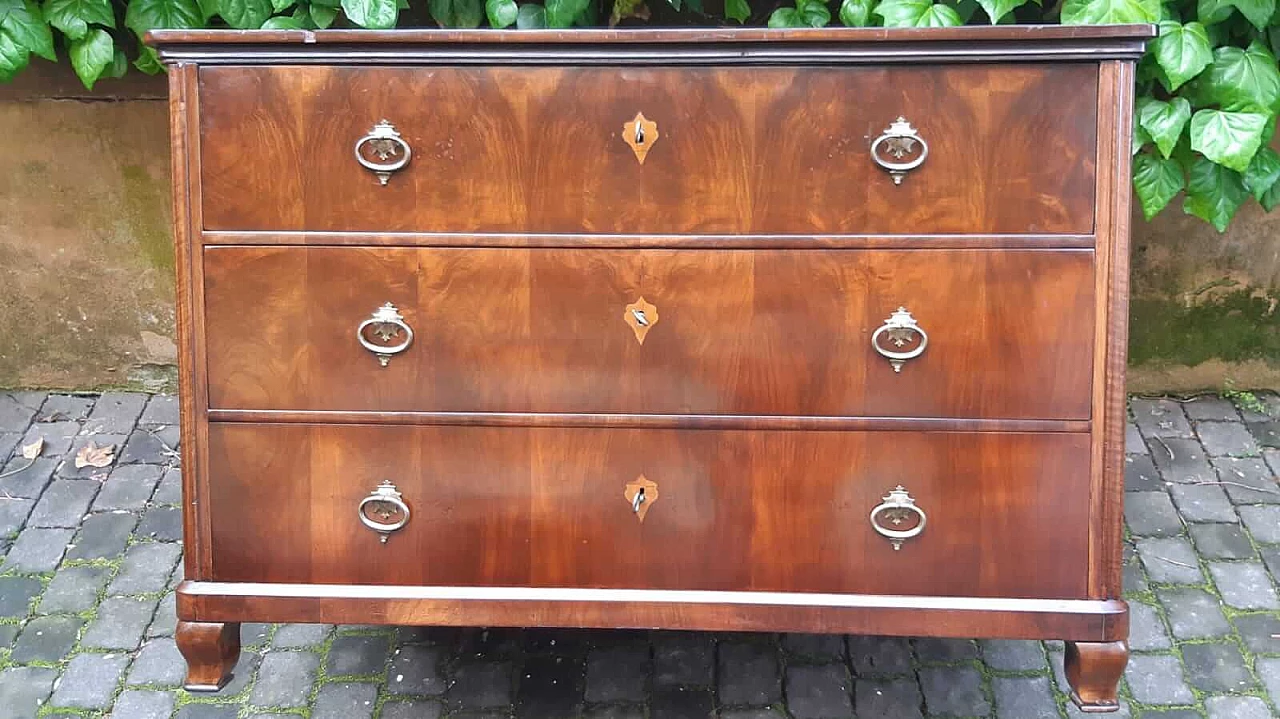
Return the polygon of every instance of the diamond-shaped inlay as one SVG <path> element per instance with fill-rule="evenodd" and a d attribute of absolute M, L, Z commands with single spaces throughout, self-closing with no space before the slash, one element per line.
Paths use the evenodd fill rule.
<path fill-rule="evenodd" d="M 633 303 L 626 306 L 623 316 L 624 321 L 632 328 L 638 342 L 642 345 L 648 332 L 659 320 L 658 309 L 641 297 Z"/>
<path fill-rule="evenodd" d="M 646 119 L 643 114 L 638 112 L 633 120 L 624 124 L 622 136 L 624 141 L 631 147 L 640 164 L 643 164 L 648 152 L 659 136 L 656 122 Z"/>
<path fill-rule="evenodd" d="M 642 474 L 635 480 L 627 484 L 624 490 L 624 497 L 631 506 L 639 521 L 643 522 L 649 509 L 659 496 L 658 487 L 656 483 L 648 479 Z"/>

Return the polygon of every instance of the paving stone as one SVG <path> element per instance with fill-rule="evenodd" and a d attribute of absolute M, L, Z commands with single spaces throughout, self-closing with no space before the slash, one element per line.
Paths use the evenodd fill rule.
<path fill-rule="evenodd" d="M 230 704 L 199 703 L 201 704 L 187 704 L 180 708 L 174 719 L 236 719 L 239 713 L 239 706 Z"/>
<path fill-rule="evenodd" d="M 126 437 L 122 435 L 111 435 L 107 434 L 93 435 L 82 434 L 73 440 L 72 447 L 62 458 L 55 471 L 58 477 L 66 479 L 91 479 L 97 481 L 105 480 L 112 470 L 113 465 L 118 464 L 119 451 Z M 90 465 L 76 468 L 74 459 L 77 454 L 90 443 L 99 448 L 111 447 L 114 451 L 112 464 L 105 467 L 97 467 Z"/>
<path fill-rule="evenodd" d="M 482 657 L 490 659 L 509 658 L 517 654 L 524 643 L 523 630 L 514 628 L 463 628 L 458 631 L 456 643 L 458 655 L 468 655 L 478 658 Z"/>
<path fill-rule="evenodd" d="M 1058 706 L 1054 698 L 1050 682 L 1047 677 L 994 677 L 992 681 L 992 692 L 994 696 L 996 716 L 1002 719 L 1059 719 Z"/>
<path fill-rule="evenodd" d="M 141 537 L 163 542 L 175 542 L 182 539 L 182 514 L 180 508 L 172 507 L 154 507 L 145 511 L 135 533 Z"/>
<path fill-rule="evenodd" d="M 355 682 L 351 683 L 326 683 L 318 693 L 310 715 L 311 719 L 369 719 L 374 715 L 378 691 L 377 684 Z"/>
<path fill-rule="evenodd" d="M 18 446 L 26 446 L 38 440 L 43 440 L 42 456 L 55 457 L 66 454 L 72 446 L 75 438 L 80 433 L 80 425 L 73 421 L 34 424 L 25 432 Z"/>
<path fill-rule="evenodd" d="M 1130 602 L 1130 629 L 1129 642 L 1131 650 L 1146 651 L 1167 649 L 1172 646 L 1164 621 L 1155 607 L 1139 602 Z"/>
<path fill-rule="evenodd" d="M 1262 451 L 1263 459 L 1274 474 L 1280 475 L 1280 449 L 1272 448 L 1264 448 Z"/>
<path fill-rule="evenodd" d="M 38 458 L 33 461 L 14 456 L 3 468 L 0 474 L 4 475 L 0 480 L 0 495 L 37 500 L 51 480 L 58 463 L 54 458 Z"/>
<path fill-rule="evenodd" d="M 84 433 L 89 434 L 125 434 L 131 431 L 141 414 L 146 403 L 147 396 L 139 393 L 103 393 L 97 400 L 84 426 Z"/>
<path fill-rule="evenodd" d="M 180 468 L 170 468 L 165 471 L 159 484 L 156 489 L 151 501 L 156 504 L 163 505 L 180 505 L 182 500 L 182 478 Z"/>
<path fill-rule="evenodd" d="M 719 676 L 718 691 L 719 703 L 727 705 L 768 705 L 782 700 L 780 671 L 775 650 L 771 644 L 759 641 L 725 642 L 719 645 Z M 590 679 L 587 686 L 590 691 Z"/>
<path fill-rule="evenodd" d="M 1254 687 L 1255 683 L 1246 665 L 1245 660 L 1239 649 L 1235 644 L 1223 642 L 1213 643 L 1188 643 L 1181 647 L 1183 662 L 1189 684 L 1200 691 L 1209 692 L 1239 692 L 1246 691 Z"/>
<path fill-rule="evenodd" d="M 1142 719 L 1204 719 L 1203 715 L 1197 710 L 1193 709 L 1171 708 L 1164 708 L 1162 709 L 1150 709 L 1143 712 Z"/>
<path fill-rule="evenodd" d="M 834 634 L 817 634 L 789 633 L 782 636 L 782 645 L 785 651 L 790 655 L 810 661 L 817 662 L 837 661 L 844 658 L 844 636 Z"/>
<path fill-rule="evenodd" d="M 71 659 L 57 684 L 49 703 L 52 707 L 83 709 L 106 709 L 110 706 L 129 658 L 123 654 L 96 654 L 86 653 L 77 655 Z"/>
<path fill-rule="evenodd" d="M 170 591 L 160 602 L 152 621 L 147 630 L 147 637 L 172 636 L 176 629 L 176 604 L 175 595 Z M 180 566 L 176 571 L 182 570 Z"/>
<path fill-rule="evenodd" d="M 623 645 L 592 650 L 587 659 L 585 698 L 588 702 L 596 703 L 619 702 L 644 702 L 650 669 L 648 647 L 640 645 Z"/>
<path fill-rule="evenodd" d="M 20 440 L 23 435 L 15 432 L 4 432 L 0 431 L 0 466 L 4 466 L 7 462 L 18 445 Z"/>
<path fill-rule="evenodd" d="M 123 553 L 131 533 L 138 521 L 137 516 L 123 511 L 91 515 L 84 520 L 67 555 L 68 560 L 112 559 Z"/>
<path fill-rule="evenodd" d="M 302 707 L 306 705 L 320 665 L 319 655 L 308 652 L 270 652 L 263 657 L 258 674 L 258 678 L 249 696 L 249 703 L 256 706 L 285 707 Z"/>
<path fill-rule="evenodd" d="M 1240 525 L 1236 524 L 1192 524 L 1188 529 L 1197 551 L 1204 559 L 1252 559 L 1256 553 L 1252 544 Z"/>
<path fill-rule="evenodd" d="M 146 685 L 166 687 L 176 687 L 184 682 L 186 665 L 172 638 L 164 637 L 151 640 L 144 645 L 135 657 L 127 679 L 127 684 L 131 686 Z"/>
<path fill-rule="evenodd" d="M 332 631 L 334 627 L 328 624 L 285 624 L 278 627 L 272 638 L 272 646 L 278 648 L 301 648 L 313 646 L 323 643 Z"/>
<path fill-rule="evenodd" d="M 1138 540 L 1137 549 L 1149 577 L 1153 582 L 1169 584 L 1197 584 L 1203 582 L 1203 576 L 1198 564 L 1198 559 L 1189 541 L 1182 538 L 1152 538 Z"/>
<path fill-rule="evenodd" d="M 1082 711 L 1072 702 L 1069 699 L 1064 706 L 1066 715 L 1068 719 L 1097 719 L 1098 713 L 1086 712 Z M 1132 711 L 1126 699 L 1122 695 L 1119 700 L 1119 706 L 1116 711 L 1103 715 L 1110 719 L 1133 719 Z M 1144 712 L 1151 711 L 1144 708 Z"/>
<path fill-rule="evenodd" d="M 516 715 L 523 719 L 559 719 L 578 715 L 584 698 L 585 672 L 585 660 L 575 657 L 565 657 L 549 654 L 541 654 L 528 657 L 523 664 L 516 701 Z"/>
<path fill-rule="evenodd" d="M 160 691 L 138 690 L 128 690 L 121 693 L 116 700 L 109 719 L 168 719 L 172 713 L 176 698 L 173 693 Z"/>
<path fill-rule="evenodd" d="M 1180 640 L 1210 638 L 1224 636 L 1230 633 L 1231 628 L 1223 614 L 1219 600 L 1204 590 L 1193 588 L 1158 588 L 1156 593 L 1165 610 L 1174 637 Z"/>
<path fill-rule="evenodd" d="M 97 482 L 90 480 L 60 480 L 52 481 L 33 510 L 28 520 L 28 525 L 36 527 L 64 527 L 75 528 L 79 525 L 101 485 Z"/>
<path fill-rule="evenodd" d="M 1187 685 L 1182 666 L 1176 657 L 1164 655 L 1132 655 L 1125 670 L 1125 677 L 1133 698 L 1141 703 L 1155 705 L 1190 704 L 1195 701 L 1195 696 Z"/>
<path fill-rule="evenodd" d="M 1183 519 L 1189 522 L 1218 522 L 1235 523 L 1239 521 L 1230 500 L 1222 487 L 1214 485 L 1188 485 L 1172 484 L 1170 490 L 1174 503 Z"/>
<path fill-rule="evenodd" d="M 695 690 L 680 688 L 667 688 L 655 691 L 650 701 L 649 719 L 711 719 L 715 716 L 713 692 L 707 690 Z M 524 719 L 522 714 L 519 719 Z M 793 713 L 797 717 L 801 716 Z"/>
<path fill-rule="evenodd" d="M 1232 403 L 1226 398 L 1216 395 L 1203 395 L 1194 398 L 1190 401 L 1182 403 L 1182 408 L 1189 419 L 1196 421 L 1214 421 L 1241 422 L 1241 416 Z"/>
<path fill-rule="evenodd" d="M 81 641 L 83 647 L 102 649 L 131 651 L 137 649 L 155 610 L 157 600 L 153 599 L 122 597 L 110 597 L 102 602 L 99 608 L 97 617 L 85 631 Z"/>
<path fill-rule="evenodd" d="M 811 666 L 791 666 L 786 670 L 785 689 L 788 710 L 797 719 L 839 719 L 854 716 L 851 695 L 853 685 L 843 664 L 826 664 Z"/>
<path fill-rule="evenodd" d="M 915 638 L 913 642 L 917 657 L 921 663 L 947 663 L 972 660 L 978 658 L 978 650 L 974 641 L 965 639 L 933 638 Z"/>
<path fill-rule="evenodd" d="M 79 422 L 87 418 L 94 404 L 94 397 L 62 394 L 52 394 L 47 396 L 35 418 L 35 422 Z"/>
<path fill-rule="evenodd" d="M 0 392 L 0 431 L 11 432 L 23 432 L 34 418 L 42 401 L 33 403 L 31 397 L 9 392 Z"/>
<path fill-rule="evenodd" d="M 1210 573 L 1226 605 L 1242 609 L 1280 609 L 1280 603 L 1270 577 L 1262 564 L 1249 562 L 1214 562 L 1209 564 Z"/>
<path fill-rule="evenodd" d="M 879 680 L 875 679 L 858 679 L 855 684 L 856 716 L 874 719 L 922 719 L 921 707 L 922 699 L 919 686 L 914 679 Z"/>
<path fill-rule="evenodd" d="M 50 573 L 57 567 L 74 533 L 73 529 L 43 528 L 29 527 L 21 532 L 6 556 L 0 571 L 14 570 L 29 573 Z"/>
<path fill-rule="evenodd" d="M 164 468 L 152 465 L 134 464 L 119 466 L 112 470 L 92 505 L 93 511 L 122 510 L 140 510 L 144 508 L 151 497 L 164 472 Z"/>
<path fill-rule="evenodd" d="M 43 662 L 52 663 L 61 661 L 74 647 L 80 630 L 83 625 L 83 620 L 75 616 L 62 615 L 41 617 L 27 623 L 20 634 L 9 658 L 12 662 L 23 663 Z"/>
<path fill-rule="evenodd" d="M 444 708 L 440 701 L 411 699 L 404 701 L 394 700 L 386 702 L 382 708 L 381 719 L 439 719 L 443 716 Z"/>
<path fill-rule="evenodd" d="M 701 633 L 682 633 L 662 633 L 653 640 L 654 682 L 656 686 L 680 686 L 705 687 L 714 685 L 715 651 L 714 639 L 709 635 Z M 843 643 L 843 637 L 837 638 Z"/>
<path fill-rule="evenodd" d="M 1149 441 L 1148 445 L 1151 450 L 1151 457 L 1162 476 L 1167 482 L 1188 483 L 1216 480 L 1216 474 L 1209 462 L 1205 452 L 1197 441 L 1190 439 L 1158 439 Z"/>
<path fill-rule="evenodd" d="M 331 677 L 381 675 L 385 670 L 387 655 L 390 649 L 391 637 L 387 635 L 340 635 L 333 641 L 325 662 L 326 674 Z"/>
<path fill-rule="evenodd" d="M 1135 398 L 1130 401 L 1130 408 L 1135 422 L 1143 434 L 1148 437 L 1183 437 L 1188 438 L 1192 436 L 1191 426 L 1179 403 L 1170 400 L 1158 399 L 1143 399 Z"/>
<path fill-rule="evenodd" d="M 142 594 L 163 591 L 166 587 L 171 573 L 181 555 L 181 547 L 175 544 L 161 543 L 139 543 L 129 548 L 124 557 L 119 572 L 108 588 L 109 594 L 116 595 Z"/>
<path fill-rule="evenodd" d="M 1195 428 L 1202 445 L 1210 456 L 1256 456 L 1259 452 L 1258 444 L 1245 426 L 1238 422 L 1197 422 Z"/>
<path fill-rule="evenodd" d="M 446 698 L 449 703 L 465 709 L 491 709 L 505 707 L 512 703 L 513 681 L 513 673 L 511 664 L 504 662 L 468 662 L 459 667 L 454 674 L 454 680 L 446 694 Z"/>
<path fill-rule="evenodd" d="M 978 670 L 970 666 L 942 666 L 921 668 L 918 673 L 920 684 L 925 700 L 925 705 L 930 715 L 965 717 L 978 716 L 987 716 L 991 709 L 982 687 L 982 677 Z"/>
<path fill-rule="evenodd" d="M 1280 487 L 1273 471 L 1262 458 L 1252 457 L 1241 458 L 1229 457 L 1222 457 L 1211 460 L 1232 503 L 1241 504 L 1280 503 Z"/>
<path fill-rule="evenodd" d="M 1267 506 L 1242 506 L 1238 508 L 1238 514 L 1255 541 L 1270 544 L 1280 544 L 1280 506 L 1271 505 Z"/>
<path fill-rule="evenodd" d="M 646 715 L 644 708 L 637 705 L 610 705 L 589 709 L 584 716 L 588 719 L 644 719 Z M 781 717 L 781 715 L 771 714 L 767 717 Z M 730 714 L 721 715 L 727 719 Z M 752 716 L 747 713 L 743 716 Z"/>
<path fill-rule="evenodd" d="M 24 618 L 29 614 L 32 601 L 40 594 L 43 588 L 43 583 L 39 579 L 24 577 L 0 577 L 0 618 Z"/>
<path fill-rule="evenodd" d="M 1274 719 L 1265 701 L 1257 697 L 1238 697 L 1216 696 L 1205 699 L 1205 707 L 1209 719 Z"/>
<path fill-rule="evenodd" d="M 264 646 L 270 638 L 271 630 L 271 625 L 266 623 L 253 623 L 247 622 L 241 624 L 241 646 L 256 647 Z"/>
<path fill-rule="evenodd" d="M 1038 671 L 1045 669 L 1046 661 L 1043 646 L 1039 641 L 1014 640 L 984 640 L 980 642 L 983 660 L 990 667 L 998 671 Z"/>
<path fill-rule="evenodd" d="M 138 428 L 130 434 L 120 453 L 118 463 L 123 465 L 139 463 L 155 465 L 165 465 L 177 460 L 177 452 L 179 445 L 179 437 L 178 428 L 176 427 Z"/>
<path fill-rule="evenodd" d="M 1126 523 L 1131 533 L 1138 536 L 1147 536 L 1170 537 L 1180 534 L 1183 530 L 1183 525 L 1168 493 L 1163 491 L 1153 492 L 1129 492 L 1125 493 L 1124 513 Z"/>
<path fill-rule="evenodd" d="M 909 642 L 907 638 L 849 635 L 847 641 L 850 659 L 857 677 L 882 677 L 909 674 L 912 670 L 912 654 Z"/>
<path fill-rule="evenodd" d="M 198 696 L 211 700 L 224 700 L 240 696 L 254 680 L 262 661 L 262 655 L 250 650 L 243 650 L 233 668 L 231 679 L 222 689 L 214 692 L 202 692 Z"/>
<path fill-rule="evenodd" d="M 1256 660 L 1255 668 L 1259 677 L 1271 698 L 1273 704 L 1280 705 L 1280 658 L 1263 657 Z"/>
<path fill-rule="evenodd" d="M 58 674 L 56 669 L 37 667 L 11 667 L 0 673 L 0 705 L 10 712 L 9 719 L 34 719 L 41 707 L 49 697 Z M 4 395 L 0 395 L 1 402 Z"/>
<path fill-rule="evenodd" d="M 397 649 L 393 655 L 388 674 L 387 690 L 393 694 L 440 695 L 446 690 L 447 683 L 440 672 L 440 664 L 443 653 L 440 648 L 429 646 L 409 645 Z"/>
<path fill-rule="evenodd" d="M 1142 492 L 1165 491 L 1165 482 L 1158 472 L 1152 460 L 1149 455 L 1126 455 L 1124 468 L 1125 472 L 1125 490 L 1131 492 Z"/>
<path fill-rule="evenodd" d="M 1145 572 L 1135 550 L 1130 551 L 1130 547 L 1126 543 L 1125 548 L 1127 555 L 1122 564 L 1122 585 L 1124 594 L 1148 591 L 1150 587 Z"/>
<path fill-rule="evenodd" d="M 35 504 L 35 500 L 27 499 L 0 497 L 0 537 L 15 537 L 25 524 L 30 513 Z"/>
<path fill-rule="evenodd" d="M 6 649 L 12 646 L 21 628 L 19 624 L 0 624 L 0 649 Z"/>
<path fill-rule="evenodd" d="M 1247 427 L 1250 433 L 1261 447 L 1280 448 L 1280 421 L 1276 420 L 1261 422 L 1252 422 L 1248 423 Z"/>
<path fill-rule="evenodd" d="M 1243 643 L 1249 651 L 1259 654 L 1280 654 L 1280 615 L 1272 613 L 1259 613 L 1255 614 L 1238 614 L 1233 616 L 1232 620 Z"/>
<path fill-rule="evenodd" d="M 1127 421 L 1125 427 L 1125 450 L 1127 454 L 1132 455 L 1138 454 L 1145 455 L 1150 453 L 1141 434 L 1137 426 L 1131 421 Z"/>
<path fill-rule="evenodd" d="M 179 398 L 175 395 L 161 395 L 157 394 L 150 397 L 138 422 L 139 424 L 148 426 L 159 425 L 177 425 L 180 419 L 179 406 Z"/>

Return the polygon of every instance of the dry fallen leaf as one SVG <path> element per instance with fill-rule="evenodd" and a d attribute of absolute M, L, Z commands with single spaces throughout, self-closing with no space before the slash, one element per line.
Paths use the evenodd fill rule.
<path fill-rule="evenodd" d="M 77 469 L 89 466 L 100 468 L 109 466 L 114 461 L 114 445 L 96 446 L 91 440 L 75 455 L 74 464 Z"/>
<path fill-rule="evenodd" d="M 33 460 L 41 454 L 44 446 L 44 441 L 43 437 L 39 437 L 31 443 L 21 446 L 21 455 L 24 459 Z"/>

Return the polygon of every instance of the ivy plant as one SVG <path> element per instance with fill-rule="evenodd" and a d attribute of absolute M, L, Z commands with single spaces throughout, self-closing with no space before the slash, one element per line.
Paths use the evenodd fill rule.
<path fill-rule="evenodd" d="M 87 88 L 104 78 L 121 77 L 131 66 L 151 74 L 162 70 L 153 52 L 139 42 L 141 35 L 154 28 L 322 29 L 332 27 L 389 28 L 399 26 L 483 27 L 528 29 L 629 25 L 765 25 L 776 28 L 843 26 L 941 27 L 971 24 L 1054 23 L 1074 24 L 1159 23 L 1159 33 L 1138 65 L 1133 146 L 1134 192 L 1145 215 L 1150 219 L 1181 195 L 1183 210 L 1224 230 L 1241 206 L 1252 198 L 1269 211 L 1280 202 L 1280 155 L 1270 147 L 1280 106 L 1280 21 L 1275 0 L 0 0 L 0 81 L 11 79 L 28 65 L 33 55 L 52 61 L 65 57 Z"/>

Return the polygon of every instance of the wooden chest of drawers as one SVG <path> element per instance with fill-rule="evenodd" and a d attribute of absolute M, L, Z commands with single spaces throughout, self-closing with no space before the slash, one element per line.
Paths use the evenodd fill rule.
<path fill-rule="evenodd" d="M 1119 599 L 1130 116 L 1134 65 L 1150 27 L 901 30 L 545 32 L 177 31 L 151 35 L 171 73 L 186 509 L 186 580 L 178 589 L 178 638 L 193 690 L 225 683 L 238 652 L 239 621 L 283 621 L 795 631 L 1064 639 L 1075 698 L 1086 710 L 1110 711 L 1127 653 L 1127 606 Z"/>

